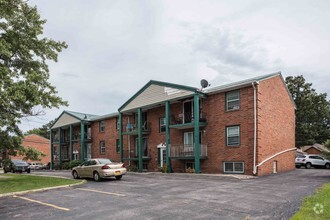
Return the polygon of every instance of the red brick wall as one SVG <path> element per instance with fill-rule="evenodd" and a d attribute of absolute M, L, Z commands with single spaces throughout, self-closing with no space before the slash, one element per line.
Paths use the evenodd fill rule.
<path fill-rule="evenodd" d="M 278 76 L 260 82 L 258 86 L 258 144 L 257 142 L 258 149 L 257 158 L 258 164 L 267 158 L 287 149 L 294 148 L 295 146 L 295 111 L 289 96 L 286 90 L 284 83 L 279 76 Z M 295 151 L 290 151 L 292 152 L 285 153 L 272 159 L 258 168 L 258 175 L 264 175 L 273 173 L 273 161 L 277 159 L 278 172 L 288 171 L 295 169 Z"/>
<path fill-rule="evenodd" d="M 112 117 L 114 118 L 105 119 L 105 128 L 104 132 L 100 132 L 99 129 L 99 121 L 93 122 L 91 126 L 92 138 L 92 158 L 109 158 L 113 161 L 119 162 L 120 160 L 120 154 L 116 152 L 116 140 L 119 139 L 119 130 L 116 129 L 116 117 Z M 105 153 L 103 154 L 100 153 L 100 141 L 105 141 Z"/>
<path fill-rule="evenodd" d="M 46 164 L 50 162 L 50 142 L 49 140 L 45 138 L 35 134 L 31 134 L 24 137 L 22 141 L 22 146 L 27 147 L 25 148 L 29 147 L 33 148 L 45 154 L 46 156 L 41 158 L 41 162 L 44 164 Z M 21 159 L 25 156 L 17 156 L 15 157 L 10 157 L 13 159 Z"/>
<path fill-rule="evenodd" d="M 322 154 L 322 152 L 318 150 L 313 147 L 310 148 L 305 151 L 307 154 L 318 154 L 316 155 Z"/>
<path fill-rule="evenodd" d="M 201 103 L 203 107 L 202 111 L 206 113 L 207 121 L 208 124 L 205 128 L 205 132 L 203 136 L 208 148 L 208 160 L 202 161 L 201 166 L 202 172 L 211 173 L 223 173 L 223 162 L 245 162 L 245 174 L 252 174 L 253 148 L 253 91 L 252 87 L 247 87 L 240 89 L 240 109 L 226 112 L 225 107 L 225 93 L 221 93 L 210 96 Z M 233 125 L 240 125 L 240 146 L 236 147 L 230 147 L 226 146 L 226 126 L 231 126 Z"/>

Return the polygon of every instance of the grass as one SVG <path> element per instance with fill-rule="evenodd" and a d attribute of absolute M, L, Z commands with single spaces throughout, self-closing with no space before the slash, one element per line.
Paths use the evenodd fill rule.
<path fill-rule="evenodd" d="M 25 191 L 27 190 L 38 189 L 47 187 L 51 187 L 71 184 L 78 183 L 82 181 L 61 178 L 51 177 L 37 176 L 21 174 L 1 174 L 0 177 L 0 194 L 15 192 Z"/>
<path fill-rule="evenodd" d="M 319 188 L 314 195 L 305 198 L 302 205 L 299 210 L 292 218 L 292 220 L 307 220 L 330 219 L 330 183 L 328 183 L 323 185 L 323 187 Z"/>

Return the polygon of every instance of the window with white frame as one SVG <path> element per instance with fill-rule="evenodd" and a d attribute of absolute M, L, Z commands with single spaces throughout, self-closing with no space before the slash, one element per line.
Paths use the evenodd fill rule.
<path fill-rule="evenodd" d="M 228 126 L 230 127 L 226 127 L 226 146 L 239 146 L 240 144 L 240 126 Z"/>
<path fill-rule="evenodd" d="M 159 132 L 165 132 L 166 130 L 166 121 L 164 117 L 160 117 L 162 118 L 159 118 Z"/>
<path fill-rule="evenodd" d="M 244 162 L 223 162 L 223 172 L 226 173 L 244 173 Z"/>
<path fill-rule="evenodd" d="M 240 94 L 239 90 L 234 90 L 236 91 L 227 92 L 226 95 L 226 111 L 237 110 L 240 108 Z"/>
<path fill-rule="evenodd" d="M 100 132 L 104 132 L 105 130 L 105 121 L 103 120 L 101 121 L 99 121 L 99 130 Z"/>
<path fill-rule="evenodd" d="M 100 154 L 105 154 L 105 141 L 100 141 L 100 145 L 99 143 L 100 149 Z"/>

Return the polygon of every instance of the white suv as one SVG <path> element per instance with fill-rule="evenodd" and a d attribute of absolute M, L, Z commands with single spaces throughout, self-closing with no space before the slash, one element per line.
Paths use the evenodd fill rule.
<path fill-rule="evenodd" d="M 307 169 L 311 168 L 312 167 L 320 167 L 328 169 L 330 169 L 330 161 L 318 155 L 314 155 L 310 154 L 312 155 L 300 155 L 296 157 L 295 163 L 297 168 L 299 168 L 302 166 L 303 166 Z"/>

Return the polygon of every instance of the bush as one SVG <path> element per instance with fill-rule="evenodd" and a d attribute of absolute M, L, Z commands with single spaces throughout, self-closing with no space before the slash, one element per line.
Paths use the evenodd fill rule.
<path fill-rule="evenodd" d="M 167 169 L 168 169 L 166 165 L 162 167 L 158 167 L 158 171 L 162 172 L 163 173 L 167 173 L 168 172 Z"/>
<path fill-rule="evenodd" d="M 65 170 L 71 169 L 70 168 L 70 162 L 65 162 L 63 163 L 61 168 Z"/>
<path fill-rule="evenodd" d="M 78 166 L 82 163 L 83 163 L 83 161 L 77 160 L 73 160 L 69 162 L 70 164 L 69 165 L 69 169 L 73 169 L 71 168 Z"/>
<path fill-rule="evenodd" d="M 137 166 L 133 165 L 130 165 L 126 167 L 128 171 L 133 172 L 137 172 L 138 168 L 137 170 Z"/>
<path fill-rule="evenodd" d="M 186 169 L 186 173 L 195 173 L 195 169 L 189 167 Z"/>

